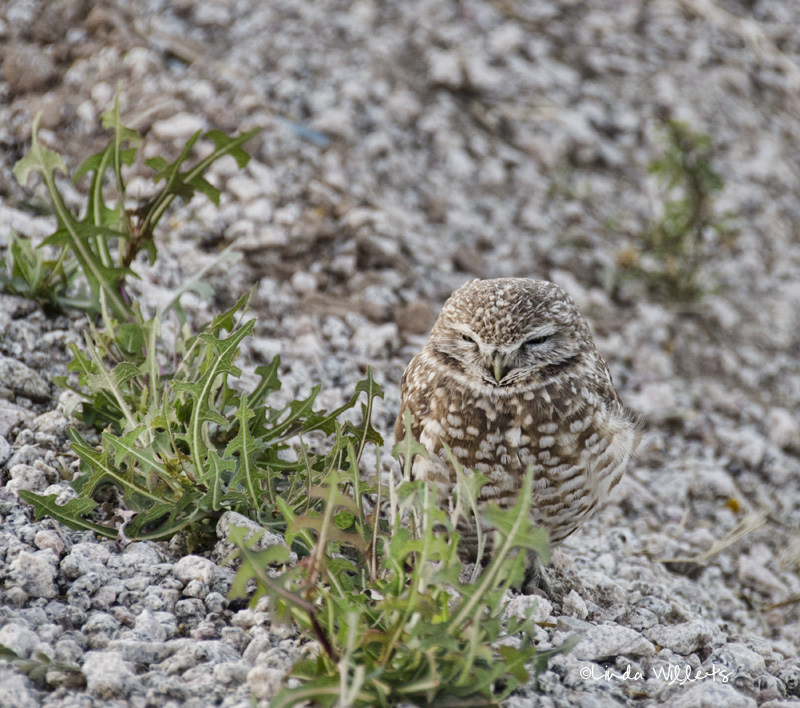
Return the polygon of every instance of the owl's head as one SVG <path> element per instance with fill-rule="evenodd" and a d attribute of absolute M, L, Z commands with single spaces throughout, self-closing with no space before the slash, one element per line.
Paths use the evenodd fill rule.
<path fill-rule="evenodd" d="M 565 291 L 553 283 L 522 278 L 502 278 L 490 280 L 473 280 L 454 292 L 445 304 L 431 332 L 428 346 L 454 366 L 459 374 L 496 388 L 512 388 L 522 383 L 528 384 L 532 380 L 545 380 L 572 367 L 579 367 L 597 355 L 589 327 L 575 304 Z"/>

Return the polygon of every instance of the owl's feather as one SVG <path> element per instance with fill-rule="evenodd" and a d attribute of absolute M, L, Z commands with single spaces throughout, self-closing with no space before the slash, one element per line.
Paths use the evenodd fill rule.
<path fill-rule="evenodd" d="M 429 459 L 416 458 L 412 468 L 416 477 L 437 480 L 443 501 L 451 497 L 456 478 L 445 449 L 446 445 L 464 468 L 476 470 L 490 478 L 478 501 L 496 501 L 505 506 L 513 504 L 526 470 L 532 465 L 535 478 L 532 514 L 535 522 L 546 527 L 554 544 L 577 530 L 606 500 L 612 488 L 619 482 L 637 441 L 636 422 L 620 403 L 607 366 L 595 347 L 589 326 L 570 297 L 561 288 L 549 282 L 515 278 L 472 281 L 455 292 L 445 304 L 422 351 L 412 359 L 403 377 L 401 411 L 395 431 L 398 441 L 405 436 L 401 415 L 407 408 L 413 416 L 412 434 L 428 449 Z M 467 546 L 474 542 L 475 531 L 467 529 Z"/>

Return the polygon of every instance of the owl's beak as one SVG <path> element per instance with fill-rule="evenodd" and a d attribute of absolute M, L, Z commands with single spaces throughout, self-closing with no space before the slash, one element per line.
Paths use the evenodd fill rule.
<path fill-rule="evenodd" d="M 495 381 L 499 384 L 501 381 L 506 371 L 505 366 L 505 362 L 501 354 L 496 353 L 494 357 L 492 365 L 493 367 L 493 373 Z"/>

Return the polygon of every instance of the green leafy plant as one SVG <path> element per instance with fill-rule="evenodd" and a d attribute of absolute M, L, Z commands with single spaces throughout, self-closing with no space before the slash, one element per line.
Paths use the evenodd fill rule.
<path fill-rule="evenodd" d="M 107 148 L 85 162 L 75 175 L 91 174 L 86 212 L 80 220 L 67 209 L 56 182 L 56 171 L 66 172 L 62 158 L 39 144 L 35 122 L 31 150 L 14 170 L 23 183 L 33 170 L 40 173 L 53 203 L 58 228 L 39 248 L 16 236 L 10 241 L 6 288 L 61 307 L 76 306 L 102 316 L 89 321 L 84 347 L 73 346 L 68 375 L 57 380 L 82 401 L 75 414 L 84 427 L 68 429 L 72 449 L 81 461 L 81 472 L 71 482 L 78 496 L 61 505 L 55 496 L 19 491 L 36 513 L 109 538 L 165 540 L 182 531 L 201 542 L 225 511 L 234 510 L 284 534 L 286 545 L 257 551 L 240 528 L 231 532 L 242 559 L 231 593 L 243 596 L 252 580 L 258 586 L 253 601 L 266 593 L 274 618 L 295 623 L 312 643 L 292 673 L 300 686 L 281 690 L 270 705 L 389 706 L 404 702 L 442 706 L 495 706 L 558 651 L 536 652 L 533 623 L 504 618 L 506 591 L 521 582 L 528 553 L 548 559 L 547 535 L 530 522 L 532 475 L 528 473 L 517 504 L 507 512 L 489 505 L 478 528 L 494 528 L 491 539 L 479 532 L 480 555 L 491 540 L 491 560 L 466 581 L 458 551 L 458 520 L 463 514 L 477 516 L 476 498 L 484 477 L 457 469 L 459 482 L 452 510 L 443 511 L 433 486 L 411 479 L 411 459 L 427 452 L 410 434 L 410 419 L 406 419 L 406 438 L 392 450 L 404 463 L 404 481 L 397 487 L 363 479 L 361 467 L 366 447 L 374 446 L 379 463 L 383 441 L 371 423 L 375 401 L 384 395 L 369 369 L 346 404 L 330 412 L 313 408 L 321 387 L 315 386 L 307 397 L 272 406 L 273 396 L 281 387 L 278 358 L 254 370 L 260 381 L 245 392 L 237 359 L 240 347 L 256 326 L 247 314 L 247 295 L 194 334 L 184 320 L 169 338 L 162 336 L 163 311 L 148 320 L 127 298 L 125 283 L 141 250 L 155 260 L 154 228 L 176 195 L 187 201 L 198 190 L 215 200 L 220 196 L 201 176 L 214 159 L 231 153 L 242 167 L 248 159 L 240 147 L 253 133 L 233 139 L 213 131 L 207 135 L 217 147 L 210 156 L 184 171 L 196 134 L 173 163 L 157 158 L 148 162 L 165 188 L 149 203 L 126 211 L 123 166 L 134 161 L 139 137 L 121 124 L 118 101 L 103 123 L 115 131 Z M 109 169 L 118 195 L 111 207 L 102 194 Z M 46 660 L 18 664 L 38 676 L 48 669 Z M 360 402 L 359 423 L 342 420 Z M 100 433 L 98 445 L 89 444 L 87 428 Z M 302 559 L 287 569 L 291 546 Z M 45 261 L 45 247 L 56 248 L 56 259 Z M 98 495 L 109 488 L 116 490 L 102 505 Z M 180 317 L 178 292 L 172 305 Z M 282 565 L 280 574 L 267 568 Z"/>
<path fill-rule="evenodd" d="M 505 591 L 522 580 L 527 553 L 536 552 L 546 561 L 548 554 L 546 534 L 529 520 L 533 474 L 527 474 L 517 504 L 507 512 L 494 505 L 484 511 L 483 523 L 495 528 L 491 561 L 472 583 L 462 581 L 463 563 L 458 554 L 457 516 L 451 518 L 442 510 L 431 483 L 407 481 L 389 491 L 390 521 L 382 523 L 366 512 L 359 495 L 381 499 L 381 490 L 359 486 L 355 448 L 349 445 L 343 469 L 329 476 L 329 483 L 312 491 L 325 504 L 298 517 L 287 513 L 287 540 L 304 533 L 313 550 L 305 562 L 274 579 L 265 569 L 272 563 L 285 562 L 287 549 L 251 550 L 252 543 L 244 543 L 244 530 L 233 530 L 232 539 L 240 549 L 242 562 L 230 593 L 243 596 L 250 581 L 255 580 L 258 587 L 253 602 L 266 593 L 274 617 L 294 621 L 314 642 L 308 656 L 297 663 L 291 674 L 301 685 L 282 689 L 270 704 L 275 708 L 311 704 L 323 706 L 389 706 L 404 703 L 437 706 L 496 706 L 518 686 L 528 682 L 531 670 L 542 671 L 553 654 L 568 650 L 572 643 L 551 652 L 537 652 L 533 643 L 535 628 L 531 622 L 503 619 Z M 405 441 L 395 447 L 394 454 L 410 458 L 425 451 L 407 433 Z M 349 483 L 356 495 L 343 495 L 342 486 Z M 350 523 L 345 527 L 335 522 L 344 515 Z"/>
<path fill-rule="evenodd" d="M 153 230 L 176 197 L 188 203 L 198 190 L 217 204 L 221 193 L 202 176 L 213 163 L 225 155 L 232 155 L 241 169 L 250 159 L 241 146 L 259 131 L 254 130 L 232 139 L 216 129 L 206 133 L 205 138 L 213 142 L 215 149 L 191 167 L 187 167 L 194 145 L 201 136 L 199 131 L 191 137 L 176 160 L 171 163 L 159 156 L 146 160 L 144 164 L 155 171 L 154 181 L 165 185 L 151 201 L 132 210 L 126 209 L 126 185 L 122 167 L 134 164 L 141 141 L 139 134 L 122 124 L 118 92 L 114 109 L 102 115 L 103 127 L 113 129 L 113 136 L 103 151 L 89 157 L 72 176 L 76 182 L 86 175 L 91 175 L 85 212 L 82 218 L 75 216 L 66 205 L 56 183 L 56 172 L 68 173 L 63 157 L 40 144 L 38 133 L 39 115 L 33 121 L 31 150 L 13 167 L 17 180 L 24 185 L 34 171 L 42 178 L 56 218 L 56 231 L 35 248 L 27 238 L 14 237 L 10 240 L 4 273 L 0 270 L 0 282 L 7 290 L 59 307 L 74 307 L 103 315 L 127 323 L 136 319 L 135 311 L 125 291 L 125 278 L 138 277 L 131 268 L 137 255 L 144 249 L 153 263 L 157 256 Z M 113 205 L 107 203 L 104 192 L 108 182 L 113 184 L 116 195 Z M 55 258 L 47 259 L 44 253 L 49 247 L 55 250 Z"/>
<path fill-rule="evenodd" d="M 45 513 L 72 528 L 89 529 L 111 538 L 118 535 L 119 518 L 98 519 L 99 507 L 92 499 L 102 486 L 112 485 L 120 491 L 126 509 L 136 514 L 121 530 L 128 539 L 165 539 L 184 529 L 213 521 L 227 510 L 235 510 L 266 524 L 274 521 L 278 503 L 300 511 L 308 505 L 308 490 L 329 467 L 344 442 L 381 439 L 367 423 L 365 429 L 350 424 L 338 430 L 339 442 L 328 454 L 317 455 L 307 452 L 293 461 L 284 455 L 293 438 L 317 432 L 333 434 L 337 417 L 356 405 L 363 391 L 368 394 L 368 412 L 375 396 L 383 395 L 369 372 L 346 405 L 329 413 L 312 409 L 320 388 L 315 386 L 308 397 L 274 409 L 267 404 L 268 396 L 281 387 L 278 376 L 279 360 L 255 369 L 260 381 L 251 392 L 241 392 L 233 386 L 241 371 L 234 363 L 242 340 L 253 332 L 254 320 L 237 321 L 247 303 L 244 297 L 229 311 L 217 316 L 198 336 L 178 335 L 174 356 L 167 361 L 158 348 L 159 319 L 117 327 L 113 338 L 96 330 L 86 341 L 86 351 L 72 347 L 74 358 L 68 368 L 79 375 L 74 391 L 84 399 L 78 418 L 102 431 L 102 449 L 94 449 L 74 428 L 68 431 L 73 451 L 80 457 L 85 472 L 72 482 L 79 495 L 60 507 L 54 497 L 22 492 L 20 496 L 34 507 L 37 518 Z M 60 385 L 70 387 L 66 379 L 59 379 Z"/>
<path fill-rule="evenodd" d="M 717 216 L 714 199 L 724 186 L 723 179 L 712 166 L 713 148 L 711 137 L 694 131 L 685 123 L 669 119 L 664 125 L 666 149 L 663 155 L 650 164 L 649 171 L 656 176 L 663 197 L 661 217 L 654 221 L 642 237 L 642 249 L 623 252 L 619 264 L 631 274 L 643 280 L 655 295 L 674 301 L 690 301 L 699 299 L 712 288 L 708 284 L 704 266 L 708 259 L 713 234 L 725 236 L 728 232 L 727 221 Z"/>

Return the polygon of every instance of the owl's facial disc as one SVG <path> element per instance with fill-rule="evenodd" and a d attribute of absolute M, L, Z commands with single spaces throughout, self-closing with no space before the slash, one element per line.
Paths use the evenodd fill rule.
<path fill-rule="evenodd" d="M 453 326 L 453 336 L 449 339 L 456 345 L 449 353 L 460 361 L 468 375 L 494 387 L 506 387 L 525 379 L 543 367 L 553 363 L 558 356 L 558 333 L 553 327 L 543 326 L 529 332 L 521 339 L 511 343 L 484 341 L 470 329 L 462 325 Z"/>

